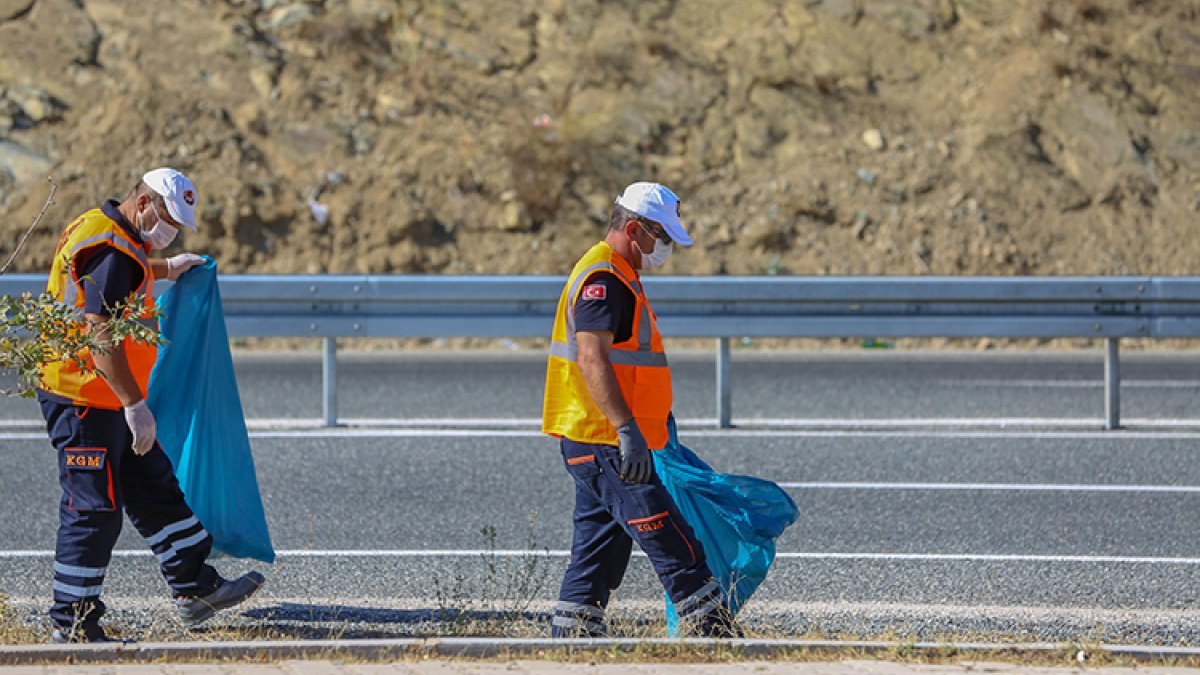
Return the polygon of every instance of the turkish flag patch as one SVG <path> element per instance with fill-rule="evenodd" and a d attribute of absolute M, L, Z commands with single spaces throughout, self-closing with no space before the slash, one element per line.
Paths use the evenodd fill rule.
<path fill-rule="evenodd" d="M 584 286 L 582 293 L 582 299 L 587 300 L 602 300 L 606 299 L 606 287 L 602 284 L 593 284 Z"/>

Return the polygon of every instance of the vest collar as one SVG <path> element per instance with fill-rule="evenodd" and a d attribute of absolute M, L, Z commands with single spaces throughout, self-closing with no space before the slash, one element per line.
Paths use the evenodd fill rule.
<path fill-rule="evenodd" d="M 119 210 L 119 203 L 115 200 L 107 200 L 100 208 L 106 216 L 118 224 L 131 239 L 140 244 L 144 243 L 141 234 L 137 229 Z"/>
<path fill-rule="evenodd" d="M 602 241 L 597 245 L 603 248 L 607 259 L 623 279 L 635 286 L 635 290 L 641 291 L 640 275 L 624 257 L 618 254 L 612 246 L 606 241 Z"/>

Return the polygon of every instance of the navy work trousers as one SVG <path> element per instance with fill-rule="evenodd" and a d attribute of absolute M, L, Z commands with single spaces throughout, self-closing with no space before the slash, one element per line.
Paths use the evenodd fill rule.
<path fill-rule="evenodd" d="M 568 439 L 561 439 L 561 450 L 565 464 L 575 483 L 574 532 L 570 560 L 561 586 L 559 607 L 567 612 L 594 608 L 602 611 L 624 576 L 635 539 L 649 558 L 668 596 L 677 604 L 693 600 L 698 592 L 706 594 L 716 589 L 701 546 L 656 474 L 648 484 L 632 484 L 621 480 L 619 449 L 612 446 L 577 443 Z"/>
<path fill-rule="evenodd" d="M 187 505 L 168 457 L 157 443 L 144 457 L 132 452 L 132 436 L 122 412 L 75 406 L 39 396 L 50 439 L 57 451 L 62 496 L 54 566 L 53 605 L 50 614 L 56 625 L 65 628 L 95 624 L 106 610 L 99 596 L 113 550 L 121 530 L 124 510 L 159 560 L 161 572 L 176 596 L 202 596 L 212 592 L 222 581 L 217 573 L 206 561 L 213 540 Z"/>

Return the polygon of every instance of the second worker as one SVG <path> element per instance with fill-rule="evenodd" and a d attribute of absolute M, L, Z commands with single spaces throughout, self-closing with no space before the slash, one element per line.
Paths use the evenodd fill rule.
<path fill-rule="evenodd" d="M 733 630 L 720 589 L 708 567 L 702 547 L 655 472 L 651 452 L 666 447 L 672 402 L 671 376 L 661 335 L 638 273 L 663 265 L 676 244 L 686 247 L 693 244 L 679 218 L 679 198 L 663 184 L 640 182 L 629 185 L 614 203 L 606 237 L 589 249 L 573 267 L 559 300 L 548 361 L 542 432 L 558 438 L 564 463 L 575 484 L 574 530 L 570 561 L 563 580 L 552 624 L 553 637 L 598 637 L 606 635 L 605 611 L 612 593 L 622 582 L 635 540 L 646 554 L 678 612 L 683 630 L 700 635 L 729 636 Z"/>

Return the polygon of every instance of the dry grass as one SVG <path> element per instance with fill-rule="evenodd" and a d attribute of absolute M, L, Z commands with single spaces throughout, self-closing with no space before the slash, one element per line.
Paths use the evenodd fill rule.
<path fill-rule="evenodd" d="M 577 663 L 714 663 L 766 661 L 828 662 L 854 659 L 926 664 L 966 664 L 986 661 L 1027 666 L 1079 666 L 1081 661 L 1092 667 L 1143 666 L 1148 662 L 1103 651 L 1099 638 L 1082 637 L 1049 651 L 1023 651 L 1019 647 L 1029 636 L 950 634 L 917 641 L 910 635 L 890 631 L 879 635 L 833 634 L 816 626 L 801 635 L 753 615 L 743 624 L 746 638 L 753 640 L 798 640 L 842 643 L 846 646 L 780 648 L 763 655 L 731 643 L 699 644 L 660 641 L 667 634 L 662 601 L 632 601 L 616 597 L 606 619 L 610 637 L 644 642 L 590 646 L 575 644 L 543 649 L 515 648 L 479 660 L 440 652 L 436 644 L 367 650 L 361 649 L 363 633 L 360 608 L 336 606 L 328 597 L 313 597 L 311 606 L 327 608 L 308 619 L 276 621 L 257 608 L 227 614 L 198 630 L 187 631 L 165 610 L 149 625 L 128 625 L 117 613 L 106 618 L 106 629 L 115 637 L 135 638 L 143 642 L 257 642 L 277 644 L 308 638 L 345 641 L 346 649 L 319 649 L 286 657 L 371 663 L 437 658 L 441 659 L 500 661 L 518 659 L 549 660 Z M 416 612 L 415 626 L 406 626 L 402 634 L 384 633 L 370 637 L 453 638 L 457 637 L 546 638 L 553 601 L 543 600 L 559 572 L 542 556 L 500 556 L 495 553 L 496 531 L 484 528 L 485 551 L 474 564 L 482 564 L 485 574 L 473 577 L 454 567 L 430 582 L 436 590 L 435 607 Z M 0 645 L 43 644 L 48 636 L 48 622 L 33 609 L 16 607 L 8 596 L 0 593 Z M 171 658 L 171 662 L 271 662 L 279 659 L 263 654 L 232 658 L 199 653 L 193 656 Z M 1200 657 L 1156 660 L 1155 665 L 1200 668 Z M 995 650 L 960 650 L 953 645 L 969 643 L 999 644 Z M 889 643 L 881 649 L 853 646 L 864 641 Z M 525 550 L 539 550 L 531 535 Z M 531 515 L 530 532 L 539 531 Z M 120 658 L 138 659 L 134 653 Z"/>
<path fill-rule="evenodd" d="M 886 634 L 868 638 L 860 635 L 789 635 L 770 629 L 748 627 L 747 638 L 773 640 L 796 639 L 844 642 L 849 646 L 781 648 L 767 654 L 749 653 L 737 644 L 641 643 L 593 646 L 572 644 L 551 648 L 505 650 L 485 658 L 440 654 L 436 645 L 364 651 L 355 649 L 355 639 L 346 640 L 347 649 L 318 649 L 302 654 L 289 654 L 287 659 L 327 660 L 342 663 L 410 662 L 434 659 L 462 662 L 483 661 L 539 660 L 586 664 L 663 663 L 825 662 L 859 660 L 917 664 L 962 665 L 986 662 L 1032 667 L 1077 667 L 1084 663 L 1089 667 L 1146 667 L 1150 662 L 1104 652 L 1098 642 L 1076 642 L 1051 651 L 1020 651 L 1016 637 L 1011 637 L 1014 647 L 991 650 L 957 650 L 953 643 L 997 641 L 997 636 L 958 635 L 920 642 L 942 644 L 932 649 L 904 636 Z M 532 612 L 518 613 L 515 606 L 502 607 L 493 599 L 478 599 L 501 611 L 488 617 L 484 613 L 463 611 L 464 616 L 447 620 L 432 637 L 545 637 L 545 617 Z M 202 631 L 187 632 L 166 619 L 138 632 L 142 642 L 277 642 L 294 640 L 295 636 L 272 626 L 221 625 Z M 610 632 L 613 638 L 656 639 L 666 634 L 661 609 L 645 602 L 638 607 L 618 609 L 609 615 Z M 38 644 L 45 641 L 45 633 L 15 611 L 6 597 L 0 594 L 0 644 Z M 169 657 L 170 663 L 268 663 L 280 660 L 268 654 L 228 656 L 198 653 L 194 655 Z M 1160 667 L 1200 667 L 1200 658 L 1167 658 L 1151 662 Z M 875 650 L 848 645 L 866 640 L 892 643 L 890 647 Z M 114 636 L 132 633 L 118 624 L 109 626 Z M 137 661 L 136 653 L 121 657 Z M 338 639 L 336 630 L 326 639 Z"/>
<path fill-rule="evenodd" d="M 0 644 L 26 644 L 42 642 L 47 637 L 44 631 L 39 631 L 34 627 L 20 620 L 15 610 L 11 607 L 8 596 L 0 592 Z"/>

